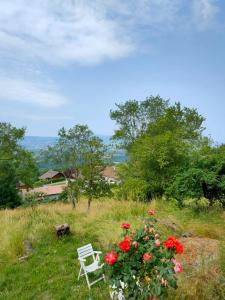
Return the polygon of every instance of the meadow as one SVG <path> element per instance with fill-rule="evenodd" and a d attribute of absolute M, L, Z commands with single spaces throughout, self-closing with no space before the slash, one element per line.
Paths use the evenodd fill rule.
<path fill-rule="evenodd" d="M 44 204 L 34 207 L 0 211 L 0 300 L 52 299 L 57 300 L 69 299 L 88 300 L 109 300 L 109 292 L 107 283 L 102 282 L 95 284 L 89 292 L 84 278 L 77 282 L 79 264 L 77 259 L 76 248 L 91 242 L 96 250 L 102 250 L 104 255 L 110 247 L 111 243 L 117 242 L 121 232 L 120 226 L 122 222 L 130 222 L 133 228 L 139 227 L 142 218 L 150 207 L 155 209 L 163 239 L 174 233 L 172 229 L 165 226 L 165 220 L 175 223 L 180 231 L 175 233 L 178 237 L 184 232 L 191 232 L 194 237 L 218 240 L 218 247 L 219 255 L 215 261 L 203 263 L 197 268 L 184 265 L 184 272 L 179 275 L 178 289 L 169 291 L 169 299 L 225 299 L 225 233 L 225 213 L 221 211 L 210 211 L 199 214 L 194 213 L 189 209 L 179 209 L 174 203 L 163 200 L 154 201 L 149 204 L 108 199 L 92 202 L 91 212 L 87 213 L 87 199 L 82 199 L 74 210 L 70 204 L 57 202 L 50 204 Z M 55 224 L 67 223 L 71 226 L 72 235 L 57 240 L 54 230 Z M 24 242 L 27 240 L 32 243 L 33 251 L 26 260 L 18 259 L 25 255 Z"/>

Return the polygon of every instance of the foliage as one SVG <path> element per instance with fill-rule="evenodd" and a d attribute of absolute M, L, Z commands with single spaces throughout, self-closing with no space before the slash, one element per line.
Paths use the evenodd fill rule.
<path fill-rule="evenodd" d="M 123 237 L 123 241 L 114 246 L 114 250 L 105 256 L 106 267 L 105 268 L 109 278 L 111 287 L 119 293 L 121 290 L 126 299 L 155 299 L 158 297 L 166 296 L 168 292 L 168 287 L 177 288 L 177 279 L 175 273 L 182 271 L 182 266 L 174 258 L 175 253 L 183 253 L 183 246 L 173 237 L 171 237 L 162 245 L 158 231 L 155 226 L 156 220 L 153 216 L 154 212 L 152 209 L 148 211 L 149 217 L 144 219 L 144 226 L 133 232 L 130 231 L 130 224 L 125 223 L 121 225 L 124 230 Z"/>
<path fill-rule="evenodd" d="M 10 161 L 6 160 L 7 161 L 0 161 L 0 209 L 3 208 L 14 208 L 19 205 L 20 205 L 21 201 L 21 199 L 18 192 L 18 182 L 16 174 L 16 171 L 13 165 Z"/>
<path fill-rule="evenodd" d="M 78 203 L 82 193 L 84 186 L 83 187 L 84 183 L 83 180 L 80 178 L 79 178 L 74 181 L 70 181 L 64 190 L 60 195 L 59 200 L 66 202 L 69 200 L 69 202 L 72 202 L 73 207 L 75 207 L 77 203 Z"/>
<path fill-rule="evenodd" d="M 74 183 L 68 177 L 68 187 L 62 197 L 68 197 L 74 208 L 81 194 L 88 196 L 88 209 L 90 209 L 91 202 L 94 198 L 98 198 L 109 194 L 110 192 L 109 185 L 106 184 L 102 177 L 101 173 L 105 165 L 106 147 L 100 138 L 96 137 L 87 125 L 80 125 L 78 124 L 66 131 L 63 127 L 58 132 L 59 137 L 58 141 L 54 146 L 48 147 L 48 149 L 42 153 L 47 160 L 51 160 L 54 165 L 58 167 L 58 170 L 62 172 L 66 179 L 66 169 L 71 168 L 77 172 L 77 177 Z"/>
<path fill-rule="evenodd" d="M 25 132 L 25 128 L 18 128 L 14 127 L 9 123 L 0 123 L 0 174 L 1 202 L 0 207 L 15 207 L 20 204 L 20 198 L 18 194 L 18 186 L 20 182 L 22 182 L 30 186 L 34 183 L 37 175 L 37 168 L 35 160 L 32 153 L 22 148 L 19 144 L 20 140 L 24 137 Z"/>
<path fill-rule="evenodd" d="M 36 182 L 38 173 L 37 163 L 33 153 L 22 148 L 20 148 L 18 152 L 18 156 L 15 160 L 14 162 L 18 179 L 23 183 L 29 186 L 29 187 L 33 187 L 35 182 Z"/>
<path fill-rule="evenodd" d="M 20 148 L 18 144 L 18 141 L 22 139 L 24 136 L 25 132 L 25 128 L 18 128 L 14 127 L 9 123 L 0 122 L 0 159 L 3 160 L 13 160 L 18 155 L 18 151 Z"/>
<path fill-rule="evenodd" d="M 40 201 L 43 201 L 45 196 L 46 195 L 42 192 L 28 192 L 30 193 L 26 193 L 23 197 L 22 204 L 25 206 L 29 206 L 33 207 L 40 203 Z"/>
<path fill-rule="evenodd" d="M 144 101 L 139 102 L 135 100 L 130 100 L 120 104 L 116 104 L 117 109 L 113 111 L 112 109 L 110 112 L 110 116 L 112 120 L 116 121 L 116 123 L 119 127 L 114 134 L 113 139 L 119 141 L 125 148 L 129 148 L 130 145 L 144 132 L 145 132 L 149 124 L 154 123 L 157 119 L 163 115 L 165 111 L 169 104 L 169 101 L 163 99 L 159 96 L 155 97 L 151 96 Z"/>
<path fill-rule="evenodd" d="M 191 198 L 185 199 L 184 198 L 183 204 L 184 206 L 189 207 L 196 211 L 197 212 L 203 211 L 208 209 L 210 204 L 209 200 L 203 197 L 202 197 L 198 199 Z"/>
<path fill-rule="evenodd" d="M 174 181 L 168 189 L 167 191 L 167 195 L 174 197 L 181 202 L 185 198 L 191 197 L 192 198 L 199 198 L 203 197 L 208 198 L 211 206 L 214 202 L 219 200 L 222 205 L 225 205 L 225 155 L 225 149 L 224 145 L 222 145 L 218 147 L 203 147 L 193 153 L 191 162 L 190 166 L 189 166 L 177 174 Z"/>
<path fill-rule="evenodd" d="M 98 137 L 92 135 L 86 140 L 86 144 L 84 150 L 82 154 L 82 160 L 83 162 L 80 169 L 81 171 L 83 182 L 83 194 L 87 196 L 88 200 L 88 209 L 90 209 L 91 201 L 95 198 L 99 198 L 105 196 L 110 196 L 110 184 L 106 183 L 102 176 L 102 172 L 105 167 L 104 156 L 105 158 L 106 148 L 102 142 Z"/>
<path fill-rule="evenodd" d="M 145 190 L 145 197 L 142 196 L 143 199 L 151 199 L 154 197 L 162 196 L 173 181 L 177 174 L 187 166 L 189 165 L 193 147 L 197 148 L 200 143 L 202 129 L 203 131 L 202 123 L 205 119 L 194 110 L 196 109 L 182 108 L 179 102 L 174 105 L 167 107 L 164 111 L 164 113 L 153 122 L 149 123 L 145 131 L 134 140 L 132 145 L 128 148 L 129 158 L 126 167 L 122 168 L 123 185 L 122 188 L 126 189 L 126 186 L 131 186 L 132 181 L 140 183 L 139 187 L 142 191 Z"/>

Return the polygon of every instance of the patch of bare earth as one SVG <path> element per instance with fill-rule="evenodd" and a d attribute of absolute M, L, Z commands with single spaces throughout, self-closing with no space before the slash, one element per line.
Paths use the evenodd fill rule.
<path fill-rule="evenodd" d="M 184 248 L 184 253 L 181 255 L 177 255 L 177 260 L 181 261 L 184 265 L 185 266 L 193 268 L 198 269 L 204 264 L 205 265 L 212 262 L 213 261 L 218 261 L 219 259 L 219 241 L 214 239 L 206 238 L 194 237 L 191 237 L 187 238 L 180 238 L 179 241 L 183 244 Z"/>
<path fill-rule="evenodd" d="M 183 272 L 178 275 L 178 289 L 173 296 L 168 298 L 170 300 L 219 300 L 225 299 L 225 291 L 224 278 L 221 272 L 220 259 L 220 243 L 217 239 L 194 237 L 189 237 L 185 238 L 183 237 L 178 239 L 184 245 L 184 253 L 176 257 L 177 261 L 181 262 L 183 266 Z"/>

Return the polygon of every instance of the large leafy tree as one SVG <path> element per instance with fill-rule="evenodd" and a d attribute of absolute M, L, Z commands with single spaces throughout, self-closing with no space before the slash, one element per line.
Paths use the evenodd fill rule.
<path fill-rule="evenodd" d="M 8 160 L 1 160 L 0 163 L 0 209 L 3 208 L 12 208 L 16 207 L 21 204 L 21 199 L 19 195 L 18 188 L 18 180 L 16 175 L 16 171 L 12 163 Z"/>
<path fill-rule="evenodd" d="M 90 208 L 91 203 L 94 198 L 99 198 L 108 195 L 110 195 L 110 191 L 109 184 L 106 183 L 102 176 L 102 172 L 105 166 L 105 160 L 104 160 L 106 152 L 106 148 L 101 139 L 97 137 L 92 134 L 85 142 L 84 150 L 82 154 L 82 158 L 81 173 L 84 181 L 83 190 L 88 199 L 88 211 Z"/>
<path fill-rule="evenodd" d="M 169 107 L 167 102 L 167 107 L 155 119 L 150 121 L 146 127 L 133 141 L 128 148 L 129 156 L 129 160 L 126 164 L 126 167 L 122 173 L 123 181 L 123 189 L 127 186 L 131 187 L 133 182 L 135 186 L 133 189 L 142 196 L 140 198 L 150 199 L 150 198 L 162 195 L 174 179 L 177 174 L 190 163 L 190 158 L 193 150 L 198 148 L 201 143 L 201 138 L 203 129 L 202 125 L 204 118 L 194 109 L 183 107 L 178 103 Z"/>
<path fill-rule="evenodd" d="M 215 147 L 204 141 L 202 147 L 193 152 L 191 162 L 188 166 L 179 172 L 171 185 L 166 192 L 170 196 L 179 200 L 181 204 L 185 198 L 193 198 L 198 199 L 202 197 L 209 199 L 211 206 L 215 200 L 220 200 L 223 205 L 225 205 L 225 145 Z"/>
<path fill-rule="evenodd" d="M 169 105 L 169 101 L 163 99 L 159 96 L 154 97 L 150 95 L 145 101 L 129 100 L 124 103 L 116 104 L 116 109 L 110 111 L 110 115 L 111 119 L 115 121 L 118 127 L 113 136 L 113 139 L 119 141 L 123 147 L 127 148 L 134 143 L 137 138 L 148 128 L 149 124 L 153 123 L 160 117 L 164 114 Z"/>
<path fill-rule="evenodd" d="M 0 170 L 0 191 L 1 189 L 0 198 L 0 207 L 16 207 L 19 203 L 18 189 L 17 188 L 20 181 L 24 182 L 26 184 L 31 186 L 36 178 L 37 172 L 37 168 L 35 160 L 32 153 L 27 151 L 21 147 L 19 142 L 24 136 L 25 132 L 25 128 L 18 128 L 14 127 L 9 123 L 0 123 Z"/>
<path fill-rule="evenodd" d="M 94 135 L 87 125 L 82 125 L 78 124 L 68 130 L 63 128 L 59 130 L 59 138 L 57 144 L 49 148 L 44 153 L 45 157 L 63 173 L 67 168 L 71 168 L 77 171 L 77 177 L 75 181 L 68 180 L 68 185 L 66 190 L 66 194 L 74 207 L 80 195 L 85 194 L 88 198 L 88 210 L 93 199 L 106 195 L 109 191 L 108 187 L 102 178 L 101 173 L 105 164 L 105 160 L 106 148 L 101 139 L 100 139 Z"/>

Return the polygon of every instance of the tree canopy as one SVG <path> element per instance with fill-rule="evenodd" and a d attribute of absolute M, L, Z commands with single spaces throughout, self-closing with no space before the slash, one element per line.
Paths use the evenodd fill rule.
<path fill-rule="evenodd" d="M 23 138 L 25 134 L 25 128 L 18 128 L 14 127 L 9 123 L 0 123 L 0 207 L 14 207 L 20 204 L 20 198 L 18 192 L 18 188 L 20 181 L 26 184 L 31 187 L 36 179 L 38 169 L 33 154 L 21 147 L 20 142 Z"/>
<path fill-rule="evenodd" d="M 68 186 L 66 190 L 66 195 L 74 205 L 78 201 L 78 197 L 82 194 L 86 195 L 88 199 L 88 209 L 90 209 L 91 201 L 95 198 L 101 197 L 109 193 L 109 188 L 103 179 L 101 174 L 105 164 L 106 148 L 101 139 L 94 135 L 87 125 L 82 125 L 78 124 L 68 130 L 61 128 L 58 133 L 59 138 L 57 143 L 53 146 L 49 147 L 43 153 L 47 159 L 51 161 L 60 171 L 65 173 L 66 168 L 71 168 L 77 171 L 77 177 L 75 182 L 68 180 Z"/>
<path fill-rule="evenodd" d="M 120 167 L 120 173 L 122 180 L 121 192 L 126 196 L 130 197 L 137 200 L 147 200 L 164 195 L 175 198 L 182 202 L 185 197 L 205 197 L 211 200 L 224 197 L 224 146 L 218 147 L 213 146 L 210 140 L 203 135 L 204 129 L 203 123 L 205 119 L 196 109 L 192 108 L 184 107 L 178 102 L 172 105 L 167 101 L 158 96 L 148 98 L 142 102 L 134 100 L 127 101 L 123 104 L 117 105 L 117 109 L 111 112 L 111 118 L 116 121 L 119 127 L 115 132 L 113 138 L 122 144 L 128 152 L 128 160 L 124 165 Z"/>

